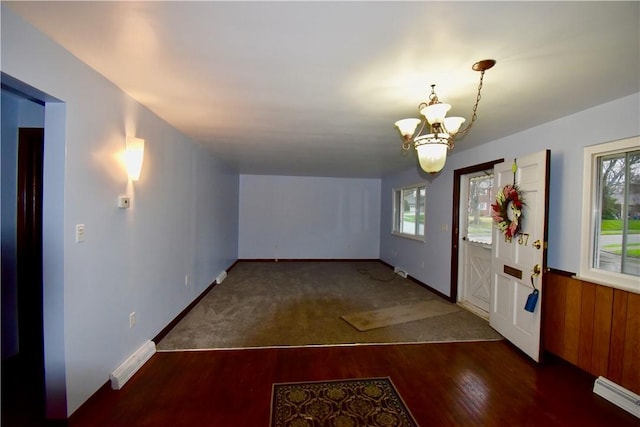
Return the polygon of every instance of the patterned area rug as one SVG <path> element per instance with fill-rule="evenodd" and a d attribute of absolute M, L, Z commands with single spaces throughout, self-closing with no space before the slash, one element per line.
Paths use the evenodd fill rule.
<path fill-rule="evenodd" d="M 270 427 L 306 427 L 327 426 L 344 427 L 367 426 L 418 426 L 389 378 L 369 378 L 320 382 L 273 384 Z"/>

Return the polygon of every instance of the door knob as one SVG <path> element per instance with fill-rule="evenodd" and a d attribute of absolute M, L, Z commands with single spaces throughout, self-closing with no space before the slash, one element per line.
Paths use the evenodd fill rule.
<path fill-rule="evenodd" d="M 541 266 L 538 264 L 537 264 L 533 267 L 532 274 L 534 276 L 536 276 L 540 274 L 541 272 Z"/>
<path fill-rule="evenodd" d="M 536 288 L 534 278 L 540 275 L 541 271 L 541 266 L 538 264 L 537 264 L 533 267 L 532 272 L 530 278 L 532 287 L 533 287 L 535 291 Z"/>

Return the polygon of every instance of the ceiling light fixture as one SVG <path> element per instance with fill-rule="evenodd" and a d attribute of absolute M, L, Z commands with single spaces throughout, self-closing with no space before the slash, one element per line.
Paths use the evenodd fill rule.
<path fill-rule="evenodd" d="M 435 92 L 435 84 L 432 84 L 428 102 L 422 102 L 418 107 L 418 111 L 424 116 L 424 120 L 413 118 L 398 120 L 395 125 L 399 130 L 403 140 L 402 147 L 403 152 L 409 151 L 412 141 L 417 152 L 420 165 L 423 170 L 429 173 L 437 173 L 444 167 L 448 150 L 453 149 L 456 137 L 464 136 L 470 129 L 477 118 L 477 109 L 481 96 L 484 73 L 495 65 L 496 61 L 492 59 L 486 59 L 473 64 L 472 69 L 481 73 L 476 100 L 473 110 L 473 114 L 470 123 L 463 129 L 459 131 L 460 126 L 466 121 L 461 117 L 445 117 L 451 106 L 440 102 Z M 422 133 L 428 123 L 428 133 Z M 417 125 L 421 125 L 420 129 L 416 134 Z"/>

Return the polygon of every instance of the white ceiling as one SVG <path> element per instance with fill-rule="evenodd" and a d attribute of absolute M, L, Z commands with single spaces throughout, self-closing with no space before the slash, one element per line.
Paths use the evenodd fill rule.
<path fill-rule="evenodd" d="M 453 105 L 450 115 L 462 115 L 469 121 L 479 77 L 470 65 L 483 58 L 497 59 L 497 65 L 486 73 L 478 120 L 469 134 L 457 141 L 455 150 L 463 150 L 620 97 L 640 91 L 640 2 L 180 2 L 7 2 L 14 11 L 182 132 L 210 148 L 216 155 L 238 166 L 240 173 L 325 176 L 379 177 L 414 165 L 415 153 L 403 158 L 400 152 L 400 138 L 392 123 L 403 117 L 417 117 L 417 105 L 426 99 L 430 84 L 434 83 L 440 99 Z M 612 122 L 593 126 L 616 126 Z"/>

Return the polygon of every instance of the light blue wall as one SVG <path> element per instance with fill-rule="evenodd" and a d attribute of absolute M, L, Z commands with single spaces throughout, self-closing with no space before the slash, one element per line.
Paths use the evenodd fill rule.
<path fill-rule="evenodd" d="M 493 142 L 478 149 L 453 151 L 443 172 L 435 179 L 412 169 L 381 180 L 238 175 L 60 47 L 2 6 L 2 71 L 65 102 L 45 106 L 45 184 L 44 198 L 45 352 L 49 395 L 67 397 L 65 412 L 70 414 L 107 380 L 108 374 L 140 345 L 152 337 L 208 286 L 217 274 L 239 258 L 378 258 L 406 269 L 412 276 L 449 295 L 453 170 L 502 157 L 509 158 L 547 148 L 551 149 L 551 170 L 549 266 L 570 271 L 577 271 L 583 146 L 640 134 L 640 96 L 636 94 Z M 391 236 L 391 188 L 427 180 L 426 244 Z M 145 162 L 140 181 L 128 182 L 121 159 L 127 133 L 146 139 Z M 74 243 L 74 226 L 81 223 L 86 225 L 86 243 Z M 115 206 L 118 195 L 130 195 L 133 207 L 123 211 Z M 129 330 L 129 312 L 137 312 L 138 325 Z"/>
<path fill-rule="evenodd" d="M 238 259 L 238 213 L 239 175 L 135 101 L 62 48 L 27 24 L 2 5 L 2 71 L 64 102 L 47 104 L 45 108 L 44 259 L 45 293 L 45 355 L 48 395 L 63 396 L 66 390 L 66 414 L 70 414 L 107 381 L 108 375 L 145 341 L 153 337 L 212 282 L 217 275 Z M 127 178 L 122 158 L 126 134 L 146 139 L 145 158 L 140 180 L 132 183 Z M 86 242 L 74 243 L 75 224 L 86 224 Z M 132 207 L 126 210 L 116 208 L 119 195 L 130 195 Z M 136 327 L 129 329 L 129 314 L 136 311 Z"/>
<path fill-rule="evenodd" d="M 1 213 L 1 250 L 2 310 L 1 314 L 2 324 L 2 361 L 18 352 L 17 322 L 17 310 L 16 219 L 16 213 L 17 157 L 17 133 L 19 117 L 19 100 L 3 91 L 1 101 L 1 163 L 1 199 L 0 209 Z"/>
<path fill-rule="evenodd" d="M 17 133 L 19 117 L 19 100 L 3 91 L 1 101 L 1 162 L 1 203 L 0 207 L 1 213 L 1 250 L 2 310 L 1 314 L 2 324 L 2 361 L 18 352 L 17 322 L 17 283 L 16 246 L 17 162 Z"/>
<path fill-rule="evenodd" d="M 243 259 L 379 259 L 380 204 L 380 179 L 361 179 L 241 175 L 240 184 L 239 257 Z"/>
<path fill-rule="evenodd" d="M 577 273 L 579 266 L 582 189 L 583 147 L 633 136 L 640 134 L 640 92 L 539 126 L 472 149 L 453 151 L 443 171 L 435 178 L 419 174 L 417 168 L 384 178 L 382 184 L 381 259 L 393 265 L 403 266 L 413 277 L 450 296 L 451 226 L 452 214 L 453 172 L 458 169 L 501 158 L 508 159 L 547 149 L 551 151 L 549 202 L 549 236 L 548 263 L 550 267 Z M 414 242 L 391 235 L 391 188 L 416 183 L 422 179 L 427 181 L 426 243 Z M 463 147 L 464 140 L 456 142 L 458 147 Z M 421 268 L 422 261 L 426 266 Z"/>
<path fill-rule="evenodd" d="M 2 361 L 18 352 L 17 307 L 17 257 L 16 226 L 17 212 L 17 161 L 18 127 L 44 127 L 44 107 L 32 101 L 20 98 L 2 89 L 0 123 L 2 127 L 1 146 L 1 205 L 2 286 Z"/>

